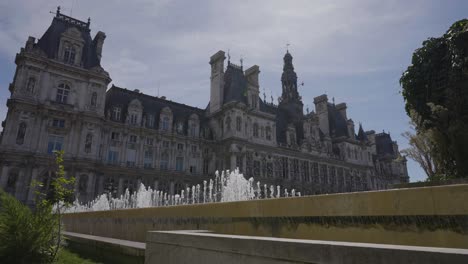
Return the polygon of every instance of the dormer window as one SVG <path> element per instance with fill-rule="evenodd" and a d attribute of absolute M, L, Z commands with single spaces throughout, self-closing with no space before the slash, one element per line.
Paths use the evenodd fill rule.
<path fill-rule="evenodd" d="M 121 108 L 119 107 L 114 107 L 112 113 L 112 119 L 118 121 L 120 121 L 121 115 Z"/>
<path fill-rule="evenodd" d="M 63 103 L 67 103 L 68 98 L 70 90 L 70 89 L 69 85 L 62 83 L 58 86 L 56 96 L 56 102 Z"/>
<path fill-rule="evenodd" d="M 131 114 L 130 118 L 130 122 L 132 125 L 136 125 L 138 120 L 138 118 L 136 114 Z"/>
<path fill-rule="evenodd" d="M 69 45 L 68 44 L 65 48 L 64 55 L 64 62 L 69 64 L 73 64 L 75 63 L 76 51 L 75 47 L 73 47 Z"/>
<path fill-rule="evenodd" d="M 168 117 L 164 117 L 162 121 L 162 130 L 167 131 L 169 130 L 169 119 Z"/>

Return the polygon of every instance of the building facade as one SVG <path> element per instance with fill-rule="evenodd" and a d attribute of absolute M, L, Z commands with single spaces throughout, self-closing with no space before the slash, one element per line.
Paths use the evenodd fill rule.
<path fill-rule="evenodd" d="M 247 69 L 227 61 L 223 50 L 210 57 L 210 98 L 206 109 L 197 108 L 112 85 L 108 90 L 110 75 L 101 66 L 101 55 L 106 34 L 99 32 L 92 38 L 90 32 L 90 24 L 61 14 L 59 8 L 49 28 L 39 40 L 30 37 L 15 58 L 16 72 L 9 88 L 11 95 L 7 102 L 8 110 L 0 140 L 0 187 L 24 202 L 31 203 L 35 195 L 31 182 L 43 182 L 44 191 L 48 190 L 51 178 L 55 176 L 53 150 L 64 150 L 66 175 L 75 177 L 75 192 L 78 199 L 88 201 L 104 191 L 120 196 L 127 187 L 133 192 L 140 183 L 176 194 L 188 185 L 197 184 L 213 176 L 215 170 L 239 168 L 247 177 L 252 177 L 266 184 L 280 185 L 287 189 L 295 188 L 305 194 L 326 193 L 384 189 L 393 184 L 408 181 L 406 161 L 399 153 L 397 144 L 387 133 L 365 132 L 360 124 L 356 135 L 354 120 L 347 118 L 346 103 L 335 104 L 328 101 L 327 94 L 314 97 L 315 111 L 305 114 L 290 53 L 286 51 L 281 79 L 282 93 L 277 105 L 260 98 L 259 67 L 255 65 Z"/>

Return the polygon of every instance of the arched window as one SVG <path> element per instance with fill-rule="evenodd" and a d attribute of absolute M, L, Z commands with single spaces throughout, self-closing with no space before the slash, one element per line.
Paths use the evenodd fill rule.
<path fill-rule="evenodd" d="M 231 130 L 231 118 L 228 116 L 226 119 L 226 130 L 229 131 Z"/>
<path fill-rule="evenodd" d="M 236 119 L 236 129 L 239 133 L 241 131 L 242 125 L 242 121 L 241 117 L 238 116 Z"/>
<path fill-rule="evenodd" d="M 13 170 L 8 174 L 8 178 L 6 188 L 6 192 L 11 194 L 14 195 L 16 190 L 16 186 L 18 178 L 18 174 L 17 170 Z"/>
<path fill-rule="evenodd" d="M 27 92 L 30 93 L 34 93 L 35 83 L 36 85 L 36 79 L 33 77 L 29 77 L 27 84 Z"/>
<path fill-rule="evenodd" d="M 91 153 L 91 149 L 93 137 L 90 133 L 86 135 L 85 144 L 85 153 Z"/>
<path fill-rule="evenodd" d="M 167 131 L 169 130 L 169 119 L 166 115 L 166 117 L 163 117 L 162 124 L 162 130 Z"/>
<path fill-rule="evenodd" d="M 266 130 L 266 138 L 267 140 L 271 140 L 271 127 L 269 126 L 267 126 L 265 132 Z"/>
<path fill-rule="evenodd" d="M 88 179 L 88 175 L 84 174 L 82 176 L 81 174 L 79 178 L 78 191 L 80 195 L 85 195 L 87 190 Z"/>
<path fill-rule="evenodd" d="M 24 141 L 27 125 L 26 127 L 26 123 L 22 122 L 19 125 L 16 140 L 16 144 L 21 145 L 25 142 Z"/>
<path fill-rule="evenodd" d="M 56 101 L 60 103 L 67 103 L 68 98 L 70 90 L 70 87 L 66 84 L 62 83 L 58 85 L 56 96 Z"/>
<path fill-rule="evenodd" d="M 65 48 L 64 55 L 64 62 L 66 63 L 73 64 L 75 63 L 76 51 L 75 47 L 73 47 L 69 45 L 68 44 Z"/>
<path fill-rule="evenodd" d="M 253 135 L 254 137 L 258 137 L 259 135 L 259 131 L 258 124 L 256 123 L 254 123 L 253 128 Z"/>
<path fill-rule="evenodd" d="M 93 92 L 91 96 L 91 106 L 94 107 L 97 105 L 97 93 L 95 92 Z"/>
<path fill-rule="evenodd" d="M 163 153 L 161 156 L 160 165 L 160 169 L 163 170 L 167 170 L 168 168 L 169 159 L 169 155 L 167 153 Z"/>

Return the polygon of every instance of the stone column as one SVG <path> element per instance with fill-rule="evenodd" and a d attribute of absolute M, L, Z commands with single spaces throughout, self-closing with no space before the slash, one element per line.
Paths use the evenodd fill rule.
<path fill-rule="evenodd" d="M 235 168 L 236 170 L 236 153 L 231 153 L 230 162 L 230 168 L 229 168 L 232 172 Z"/>
<path fill-rule="evenodd" d="M 119 177 L 118 182 L 118 189 L 117 194 L 119 197 L 124 194 L 123 183 L 124 180 L 123 177 Z"/>
<path fill-rule="evenodd" d="M 169 193 L 167 193 L 173 195 L 174 193 L 174 185 L 175 185 L 173 181 L 171 181 L 170 184 Z"/>

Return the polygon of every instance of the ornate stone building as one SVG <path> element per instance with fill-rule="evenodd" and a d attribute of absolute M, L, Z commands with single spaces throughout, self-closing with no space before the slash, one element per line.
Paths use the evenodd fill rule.
<path fill-rule="evenodd" d="M 298 92 L 297 78 L 289 51 L 284 55 L 284 70 L 281 78 L 282 94 L 277 105 L 260 98 L 258 78 L 260 71 L 257 65 L 245 69 L 228 61 L 225 66 L 225 53 L 220 51 L 210 57 L 211 73 L 210 100 L 205 110 L 115 86 L 107 88 L 112 79 L 100 65 L 102 49 L 106 34 L 99 32 L 92 38 L 90 32 L 90 24 L 64 15 L 58 10 L 49 28 L 38 41 L 31 36 L 16 57 L 17 70 L 9 88 L 11 95 L 7 102 L 8 110 L 0 140 L 0 187 L 27 203 L 34 199 L 34 190 L 31 186 L 32 181 L 44 182 L 43 188 L 47 191 L 54 169 L 53 150 L 64 150 L 67 175 L 76 177 L 76 197 L 85 202 L 106 191 L 118 196 L 127 188 L 133 190 L 142 182 L 147 186 L 176 193 L 187 185 L 200 183 L 212 176 L 215 170 L 239 168 L 248 177 L 252 177 L 267 184 L 281 185 L 285 188 L 295 188 L 306 194 L 383 189 L 392 184 L 408 181 L 406 161 L 399 153 L 397 143 L 392 140 L 389 134 L 363 130 L 361 124 L 356 135 L 354 122 L 347 116 L 345 103 L 335 104 L 328 101 L 327 94 L 314 98 L 315 112 L 304 114 L 302 99 Z"/>

